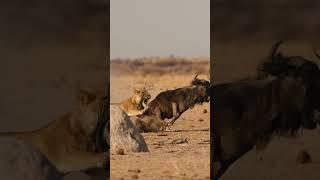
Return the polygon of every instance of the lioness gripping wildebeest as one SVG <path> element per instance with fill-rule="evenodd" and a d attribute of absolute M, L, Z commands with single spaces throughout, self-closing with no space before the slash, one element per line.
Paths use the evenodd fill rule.
<path fill-rule="evenodd" d="M 97 135 L 103 136 L 102 128 L 97 126 L 101 126 L 105 127 L 106 122 L 99 123 L 101 122 L 101 114 L 107 115 L 103 112 L 107 110 L 100 107 L 105 103 L 106 99 L 99 97 L 99 93 L 94 93 L 80 89 L 78 95 L 79 101 L 80 103 L 78 108 L 71 112 L 65 114 L 56 120 L 44 127 L 36 130 L 25 132 L 16 132 L 0 133 L 0 138 L 5 138 L 9 137 L 18 139 L 32 144 L 39 149 L 58 170 L 60 173 L 67 173 L 77 171 L 89 172 L 88 170 L 100 168 L 104 171 L 107 163 L 108 163 L 108 155 L 106 154 L 107 148 L 106 146 L 98 147 L 98 145 L 104 143 L 96 141 Z M 106 141 L 102 136 L 101 140 L 104 140 L 105 145 Z"/>
<path fill-rule="evenodd" d="M 134 120 L 135 125 L 141 130 L 146 132 L 155 131 L 160 131 L 165 129 L 172 125 L 181 115 L 183 113 L 190 108 L 192 108 L 197 104 L 201 104 L 204 102 L 209 102 L 209 96 L 207 95 L 207 91 L 210 85 L 209 81 L 198 79 L 196 75 L 189 85 L 184 87 L 172 90 L 168 90 L 160 93 L 148 104 L 148 108 L 145 110 L 143 114 L 137 116 L 137 119 Z M 171 121 L 169 123 L 165 122 L 164 119 L 168 119 Z"/>
<path fill-rule="evenodd" d="M 213 145 L 214 149 L 213 160 L 213 174 L 214 178 L 219 178 L 228 168 L 231 164 L 255 146 L 259 150 L 265 148 L 273 134 L 277 133 L 280 135 L 288 133 L 295 134 L 298 129 L 302 127 L 312 129 L 316 127 L 316 123 L 309 118 L 305 118 L 304 109 L 307 103 L 307 88 L 304 80 L 298 72 L 288 72 L 281 75 L 277 78 L 271 78 L 259 80 L 252 80 L 235 82 L 231 83 L 219 84 L 210 87 L 208 92 L 213 98 L 213 103 L 211 107 L 211 116 L 213 119 Z"/>
<path fill-rule="evenodd" d="M 133 95 L 120 103 L 109 103 L 112 105 L 119 105 L 120 108 L 129 116 L 135 116 L 139 115 L 143 113 L 151 96 L 145 87 L 141 88 L 134 88 L 133 91 Z"/>

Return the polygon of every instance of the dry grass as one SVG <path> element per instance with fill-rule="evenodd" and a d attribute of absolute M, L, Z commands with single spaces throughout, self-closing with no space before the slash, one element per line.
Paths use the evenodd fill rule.
<path fill-rule="evenodd" d="M 128 59 L 113 59 L 110 64 L 110 69 L 112 74 L 126 74 L 149 75 L 156 75 L 173 74 L 171 73 L 178 74 L 187 74 L 194 73 L 205 74 L 209 74 L 210 70 L 210 62 L 209 58 L 202 58 L 204 57 L 196 58 L 185 58 L 179 57 L 172 56 L 168 57 L 150 57 L 146 58 Z"/>

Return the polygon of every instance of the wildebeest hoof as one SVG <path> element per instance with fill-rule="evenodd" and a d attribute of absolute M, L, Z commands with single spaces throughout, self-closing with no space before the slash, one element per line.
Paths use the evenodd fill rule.
<path fill-rule="evenodd" d="M 160 128 L 161 132 L 162 131 L 170 132 L 171 131 L 170 128 L 172 126 L 166 125 Z"/>

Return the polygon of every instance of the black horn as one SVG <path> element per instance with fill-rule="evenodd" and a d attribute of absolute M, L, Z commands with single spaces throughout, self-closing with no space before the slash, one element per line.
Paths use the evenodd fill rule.
<path fill-rule="evenodd" d="M 193 78 L 196 80 L 199 74 L 200 73 L 196 73 L 195 77 Z"/>
<path fill-rule="evenodd" d="M 317 61 L 318 62 L 315 62 L 320 70 L 320 56 L 317 52 L 317 51 L 313 46 L 313 51 L 314 55 L 318 58 Z"/>
<path fill-rule="evenodd" d="M 284 41 L 280 40 L 278 41 L 273 45 L 271 49 L 270 57 L 273 61 L 275 55 L 278 48 L 283 42 Z"/>
<path fill-rule="evenodd" d="M 316 49 L 314 48 L 313 47 L 313 52 L 316 57 L 320 60 L 320 55 L 318 54 Z"/>

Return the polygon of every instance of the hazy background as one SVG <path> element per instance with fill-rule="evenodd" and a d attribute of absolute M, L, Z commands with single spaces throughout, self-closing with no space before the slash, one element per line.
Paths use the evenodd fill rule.
<path fill-rule="evenodd" d="M 204 56 L 209 57 L 210 51 L 210 0 L 160 0 L 110 0 L 110 48 L 111 58 L 133 58 L 147 56 L 168 56 L 172 54 L 179 56 Z"/>
<path fill-rule="evenodd" d="M 320 2 L 315 0 L 302 1 L 296 0 L 214 0 L 211 4 L 211 62 L 215 63 L 211 68 L 211 74 L 217 82 L 235 79 L 241 76 L 245 76 L 253 72 L 257 64 L 267 56 L 274 42 L 281 39 L 286 41 L 279 50 L 288 55 L 301 55 L 309 59 L 316 59 L 312 52 L 312 47 L 320 49 L 319 32 L 320 34 Z"/>
<path fill-rule="evenodd" d="M 1 61 L 0 68 L 0 79 L 1 85 L 0 92 L 1 96 L 0 107 L 0 131 L 10 131 L 29 130 L 41 127 L 54 120 L 66 112 L 71 110 L 76 105 L 75 96 L 77 86 L 89 87 L 93 89 L 103 86 L 108 78 L 105 70 L 106 58 L 110 55 L 108 54 L 109 28 L 109 1 L 101 0 L 34 0 L 30 1 L 14 0 L 5 0 L 0 2 L 0 57 Z"/>
<path fill-rule="evenodd" d="M 295 0 L 220 0 L 215 0 L 211 2 L 213 6 L 212 11 L 212 18 L 213 26 L 212 30 L 215 41 L 225 41 L 236 40 L 241 38 L 248 39 L 280 39 L 278 38 L 294 40 L 307 40 L 318 39 L 314 37 L 317 36 L 320 31 L 320 10 L 319 12 L 320 2 L 316 0 L 309 0 L 305 1 Z"/>

